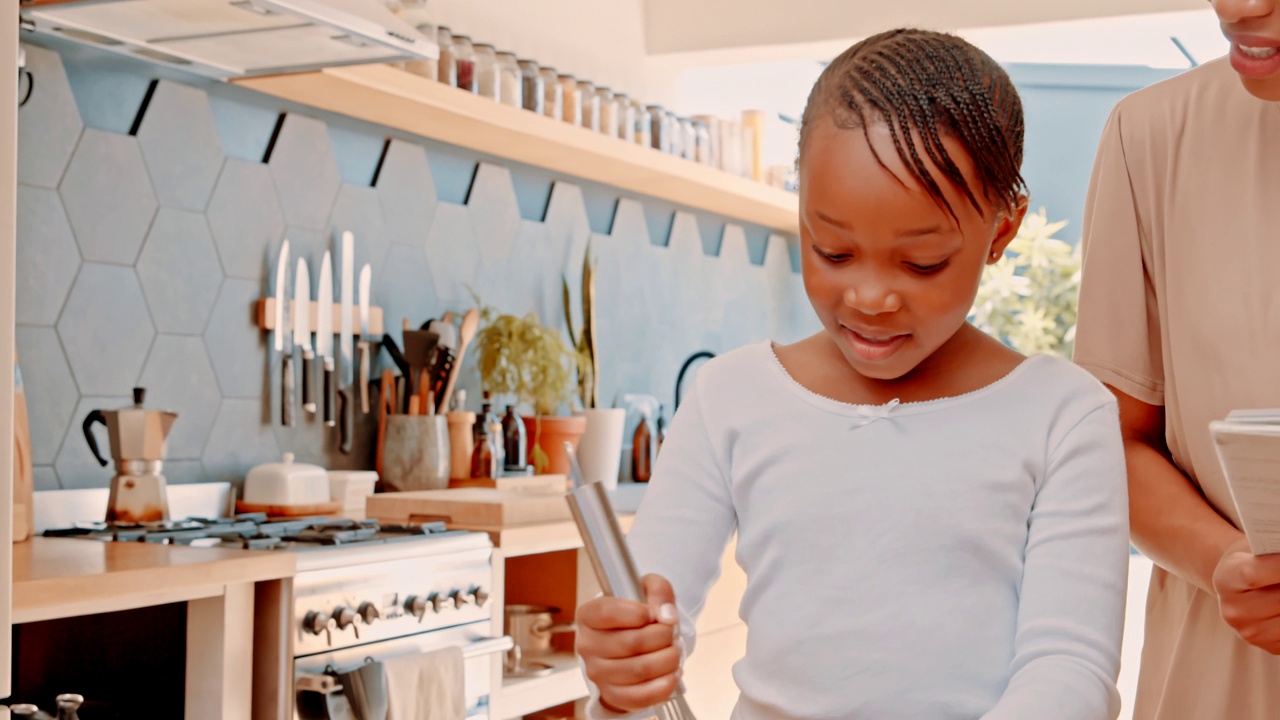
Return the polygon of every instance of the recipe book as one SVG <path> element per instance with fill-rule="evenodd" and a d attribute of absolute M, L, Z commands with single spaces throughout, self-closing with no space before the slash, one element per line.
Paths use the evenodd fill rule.
<path fill-rule="evenodd" d="M 1280 553 L 1280 409 L 1233 410 L 1224 420 L 1211 422 L 1209 427 L 1242 528 L 1254 555 Z"/>

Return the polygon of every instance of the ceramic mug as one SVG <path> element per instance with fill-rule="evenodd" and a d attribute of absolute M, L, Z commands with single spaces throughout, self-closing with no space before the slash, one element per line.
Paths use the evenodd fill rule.
<path fill-rule="evenodd" d="M 388 414 L 383 453 L 383 482 L 391 491 L 409 491 L 447 488 L 450 474 L 450 445 L 446 418 L 441 415 L 414 415 Z"/>

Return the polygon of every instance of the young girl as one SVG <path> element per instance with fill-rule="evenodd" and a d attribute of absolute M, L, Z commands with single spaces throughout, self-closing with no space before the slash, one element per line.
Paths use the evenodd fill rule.
<path fill-rule="evenodd" d="M 740 694 L 734 718 L 1101 720 L 1118 715 L 1117 677 L 1128 561 L 1124 461 L 1115 400 L 1100 383 L 1062 359 L 1023 357 L 966 323 L 984 265 L 997 262 L 1027 209 L 1020 167 L 1023 133 L 1020 101 L 1007 75 L 989 57 L 956 36 L 901 29 L 860 41 L 827 67 L 811 93 L 800 133 L 801 231 L 804 284 L 824 331 L 790 346 L 761 342 L 708 362 L 676 417 L 628 540 L 644 578 L 648 605 L 601 597 L 578 608 L 578 649 L 598 700 L 596 716 L 650 707 L 674 691 L 683 652 L 693 651 L 695 622 L 731 534 L 738 532 L 737 559 L 749 581 L 739 610 L 749 632 L 746 654 L 733 668 Z"/>

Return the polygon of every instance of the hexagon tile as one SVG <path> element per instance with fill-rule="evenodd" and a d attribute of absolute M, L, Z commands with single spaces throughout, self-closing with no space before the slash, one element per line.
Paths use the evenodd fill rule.
<path fill-rule="evenodd" d="M 20 185 L 17 189 L 17 232 L 16 321 L 21 324 L 54 325 L 80 266 L 80 253 L 63 209 L 62 201 L 55 191 Z"/>
<path fill-rule="evenodd" d="M 31 435 L 33 464 L 52 464 L 56 458 L 79 395 L 56 333 L 52 328 L 43 328 L 19 326 L 15 329 L 19 368 L 23 378 Z"/>
<path fill-rule="evenodd" d="M 567 272 L 574 277 L 580 272 L 582 260 L 591 231 L 580 186 L 558 181 L 553 185 L 544 222 L 548 232 L 548 251 L 557 273 Z"/>
<path fill-rule="evenodd" d="M 484 261 L 477 274 L 475 288 L 483 303 L 504 314 L 522 315 L 534 311 L 540 318 L 553 321 L 559 320 L 561 299 L 558 273 L 553 269 L 551 260 L 543 254 L 547 245 L 547 231 L 543 224 L 535 221 L 521 220 L 516 239 L 509 257 L 503 262 Z M 551 315 L 545 314 L 552 309 L 557 311 Z"/>
<path fill-rule="evenodd" d="M 418 145 L 393 138 L 389 145 L 376 182 L 376 190 L 381 204 L 386 232 L 391 242 L 418 247 L 422 245 L 433 220 L 437 203 L 436 191 L 425 149 Z"/>
<path fill-rule="evenodd" d="M 719 260 L 735 270 L 746 267 L 750 261 L 745 232 L 740 225 L 730 223 L 725 225 L 722 236 Z"/>
<path fill-rule="evenodd" d="M 38 79 L 39 89 L 33 89 L 27 103 L 18 109 L 18 181 L 45 188 L 56 189 L 83 130 L 83 124 L 59 54 L 41 47 L 25 44 L 27 68 Z"/>
<path fill-rule="evenodd" d="M 284 231 L 285 223 L 278 201 L 270 170 L 263 164 L 233 159 L 227 159 L 215 188 L 206 213 L 224 272 L 231 277 L 254 279 L 262 277 L 264 270 L 263 260 L 265 247 L 279 242 Z"/>
<path fill-rule="evenodd" d="M 201 337 L 161 335 L 157 339 L 139 380 L 139 386 L 147 389 L 146 406 L 179 413 L 167 443 L 168 457 L 172 459 L 201 459 L 204 445 L 219 409 L 221 398 L 218 383 Z"/>
<path fill-rule="evenodd" d="M 268 162 L 274 179 L 284 217 L 287 223 L 324 231 L 340 185 L 340 176 L 333 154 L 328 131 L 324 123 L 313 118 L 290 113 L 285 118 Z"/>
<path fill-rule="evenodd" d="M 467 207 L 448 203 L 440 203 L 425 245 L 426 257 L 438 296 L 446 305 L 471 304 L 471 296 L 467 288 L 474 285 L 480 262 L 480 252 L 474 237 L 471 221 Z"/>
<path fill-rule="evenodd" d="M 353 238 L 354 267 L 357 274 L 362 264 L 369 263 L 376 278 L 382 269 L 390 244 L 384 226 L 382 212 L 377 193 L 373 188 L 344 184 L 339 191 L 329 220 L 334 238 L 339 238 L 344 231 L 351 231 Z M 335 239 L 334 249 L 340 247 Z M 340 256 L 335 252 L 335 260 Z"/>
<path fill-rule="evenodd" d="M 74 411 L 70 425 L 62 442 L 55 467 L 61 487 L 65 489 L 108 487 L 115 471 L 111 462 L 109 441 L 106 429 L 96 423 L 93 428 L 99 450 L 108 463 L 105 467 L 100 465 L 91 453 L 81 429 L 83 420 L 93 409 L 112 410 L 132 405 L 132 398 L 125 396 L 89 396 L 81 398 Z"/>
<path fill-rule="evenodd" d="M 215 421 L 203 454 L 204 467 L 209 480 L 231 482 L 237 486 L 241 485 L 248 470 L 256 464 L 280 461 L 280 451 L 271 427 L 263 423 L 261 402 L 257 400 L 225 399 Z"/>
<path fill-rule="evenodd" d="M 157 329 L 163 333 L 198 335 L 202 333 L 218 294 L 223 276 L 217 253 L 204 215 L 162 207 L 153 224 L 136 267 Z"/>
<path fill-rule="evenodd" d="M 467 203 L 476 240 L 485 259 L 492 262 L 504 262 L 510 253 L 521 222 L 518 203 L 512 183 L 510 171 L 505 167 L 483 162 L 480 163 L 467 198 Z"/>
<path fill-rule="evenodd" d="M 87 263 L 81 269 L 57 326 L 59 336 L 81 393 L 88 395 L 111 395 L 130 392 L 148 355 L 155 333 L 144 296 L 134 268 Z"/>
<path fill-rule="evenodd" d="M 136 138 L 106 132 L 90 128 L 85 130 L 59 188 L 72 227 L 85 260 L 118 264 L 132 265 L 158 206 Z"/>
<path fill-rule="evenodd" d="M 415 326 L 430 318 L 439 316 L 441 304 L 436 292 L 433 277 L 424 252 L 419 248 L 412 248 L 401 245 L 392 245 L 381 277 L 374 277 L 372 285 L 372 302 L 384 307 L 385 332 L 392 334 L 400 342 L 401 318 L 407 317 Z"/>
<path fill-rule="evenodd" d="M 228 278 L 223 284 L 204 334 L 206 347 L 223 396 L 237 398 L 257 398 L 262 396 L 267 376 L 266 357 L 267 334 L 259 330 L 254 319 L 254 302 L 265 293 L 260 282 Z"/>
<path fill-rule="evenodd" d="M 223 158 L 214 118 L 205 92 L 192 87 L 168 81 L 159 81 L 136 134 L 161 204 L 187 210 L 204 211 L 221 169 Z"/>

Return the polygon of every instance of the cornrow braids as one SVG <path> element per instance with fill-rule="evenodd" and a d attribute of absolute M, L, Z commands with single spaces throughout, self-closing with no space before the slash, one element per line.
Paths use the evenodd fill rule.
<path fill-rule="evenodd" d="M 958 36 L 925 30 L 899 29 L 875 35 L 855 44 L 829 64 L 812 89 L 801 122 L 799 148 L 802 159 L 809 130 L 821 117 L 831 117 L 839 128 L 867 130 L 878 121 L 888 128 L 898 158 L 935 201 L 955 219 L 956 215 L 927 162 L 936 167 L 945 180 L 956 186 L 979 213 L 984 212 L 978 195 L 1012 209 L 1027 188 L 1020 171 L 1025 130 L 1021 101 L 1008 75 L 991 57 Z M 942 142 L 944 135 L 956 140 L 973 159 L 980 188 L 972 188 Z"/>

